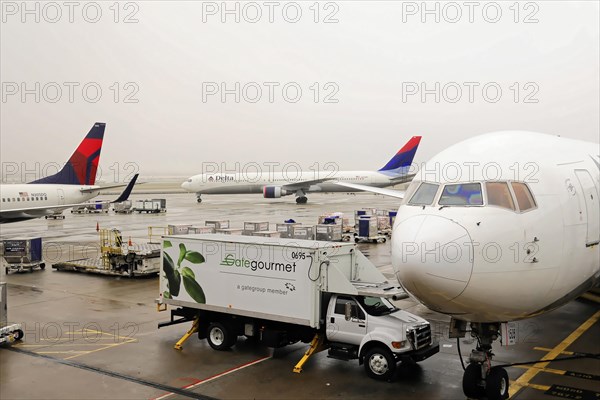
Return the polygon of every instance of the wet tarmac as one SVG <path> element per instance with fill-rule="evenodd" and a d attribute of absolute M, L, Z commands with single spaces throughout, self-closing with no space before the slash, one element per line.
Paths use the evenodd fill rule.
<path fill-rule="evenodd" d="M 154 301 L 158 294 L 158 279 L 154 277 L 134 279 L 55 271 L 48 266 L 45 271 L 8 274 L 9 320 L 23 324 L 25 341 L 0 350 L 0 399 L 132 399 L 179 398 L 352 399 L 464 399 L 461 386 L 462 369 L 455 341 L 447 338 L 449 318 L 431 311 L 411 300 L 399 301 L 397 305 L 429 320 L 440 343 L 440 353 L 418 364 L 400 366 L 393 382 L 380 382 L 369 379 L 357 362 L 329 359 L 325 351 L 312 357 L 299 375 L 291 371 L 308 347 L 302 343 L 275 350 L 241 339 L 231 351 L 217 353 L 203 340 L 189 339 L 180 352 L 172 347 L 191 325 L 185 323 L 157 330 L 157 323 L 170 319 L 168 312 L 157 312 Z M 325 212 L 345 212 L 352 220 L 355 209 L 366 207 L 395 210 L 399 200 L 368 194 L 346 195 L 312 194 L 307 205 L 296 205 L 293 198 L 264 199 L 258 195 L 205 196 L 203 204 L 197 204 L 192 194 L 153 195 L 167 199 L 168 213 L 159 215 L 71 214 L 67 211 L 65 220 L 34 220 L 1 226 L 1 239 L 35 235 L 43 236 L 47 264 L 87 256 L 98 256 L 98 235 L 95 227 L 120 229 L 124 237 L 138 243 L 147 242 L 148 228 L 177 224 L 203 225 L 205 220 L 229 219 L 233 227 L 242 227 L 243 221 L 265 221 L 276 223 L 291 218 L 305 224 L 315 224 L 319 215 Z M 503 347 L 495 343 L 495 363 L 502 364 L 569 357 L 576 353 L 600 353 L 599 303 L 577 300 L 551 313 L 518 323 L 518 345 Z M 513 399 L 600 398 L 600 359 L 578 358 L 572 360 L 507 368 L 512 384 Z M 383 244 L 360 244 L 359 248 L 386 276 L 392 276 L 388 242 Z M 468 337 L 460 341 L 464 358 L 476 344 Z"/>

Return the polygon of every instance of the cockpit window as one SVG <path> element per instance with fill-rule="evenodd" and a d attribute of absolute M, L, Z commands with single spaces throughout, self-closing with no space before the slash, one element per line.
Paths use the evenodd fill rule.
<path fill-rule="evenodd" d="M 480 183 L 469 183 L 465 184 L 449 184 L 445 186 L 439 201 L 439 205 L 454 206 L 460 206 L 483 205 L 483 198 Z"/>
<path fill-rule="evenodd" d="M 408 204 L 411 205 L 431 205 L 437 193 L 439 185 L 435 184 L 427 183 L 422 183 L 411 198 Z"/>
<path fill-rule="evenodd" d="M 512 182 L 511 184 L 517 200 L 517 203 L 521 212 L 529 210 L 536 207 L 536 204 L 532 194 L 526 184 L 518 182 Z"/>
<path fill-rule="evenodd" d="M 492 205 L 501 207 L 509 209 L 514 211 L 515 207 L 507 182 L 486 182 L 486 188 L 488 205 Z"/>

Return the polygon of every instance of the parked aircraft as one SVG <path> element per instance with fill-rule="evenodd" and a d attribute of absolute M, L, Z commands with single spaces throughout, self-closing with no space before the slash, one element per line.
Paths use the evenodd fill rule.
<path fill-rule="evenodd" d="M 180 186 L 187 191 L 196 193 L 198 202 L 202 201 L 201 194 L 237 194 L 262 193 L 264 198 L 278 198 L 288 195 L 295 195 L 297 204 L 304 204 L 308 201 L 306 194 L 310 192 L 339 192 L 358 191 L 354 189 L 343 188 L 330 182 L 335 180 L 351 183 L 357 183 L 377 187 L 384 187 L 391 186 L 409 181 L 413 176 L 410 172 L 410 168 L 422 136 L 414 136 L 393 156 L 386 165 L 377 171 L 295 171 L 290 173 L 276 172 L 260 174 L 255 172 L 245 173 L 221 174 L 200 174 L 191 177 Z"/>
<path fill-rule="evenodd" d="M 340 182 L 339 185 L 403 198 L 394 224 L 392 240 L 392 261 L 397 278 L 410 294 L 432 310 L 451 315 L 451 337 L 464 337 L 469 322 L 471 335 L 477 339 L 478 344 L 469 357 L 470 362 L 463 376 L 463 391 L 471 398 L 505 399 L 509 389 L 508 375 L 502 367 L 492 367 L 492 343 L 501 336 L 501 323 L 533 317 L 560 307 L 593 287 L 600 279 L 599 223 L 600 152 L 598 144 L 530 132 L 511 131 L 486 134 L 453 145 L 429 160 L 414 179 L 405 193 Z"/>
<path fill-rule="evenodd" d="M 104 189 L 125 186 L 121 184 L 100 187 L 95 184 L 96 175 L 102 146 L 105 127 L 105 123 L 95 123 L 89 132 L 61 170 L 56 174 L 24 184 L 4 184 L 0 186 L 0 223 L 10 223 L 47 216 L 81 203 L 95 197 Z"/>

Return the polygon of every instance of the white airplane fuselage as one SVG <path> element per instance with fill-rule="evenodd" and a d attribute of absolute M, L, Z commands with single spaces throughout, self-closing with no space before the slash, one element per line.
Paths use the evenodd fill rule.
<path fill-rule="evenodd" d="M 13 222 L 30 219 L 52 214 L 61 210 L 61 208 L 55 208 L 56 206 L 81 203 L 85 202 L 98 195 L 100 191 L 100 187 L 96 186 L 52 184 L 4 184 L 0 186 L 0 210 L 2 213 L 10 213 L 10 217 L 0 219 L 0 223 Z M 12 210 L 17 210 L 24 208 L 33 208 L 35 209 L 19 212 L 11 213 Z M 98 188 L 98 190 L 82 192 L 82 189 L 86 190 Z M 42 207 L 53 207 L 46 209 Z M 67 206 L 63 210 L 71 206 Z"/>
<path fill-rule="evenodd" d="M 298 184 L 302 182 L 325 179 L 361 184 L 378 187 L 387 187 L 395 184 L 393 177 L 384 173 L 373 171 L 292 171 L 288 173 L 277 172 L 267 173 L 257 173 L 253 172 L 225 174 L 201 174 L 193 176 L 181 185 L 185 190 L 201 194 L 230 194 L 263 193 L 264 188 Z M 356 190 L 345 188 L 326 181 L 312 184 L 307 192 L 351 192 Z M 293 190 L 285 194 L 294 194 Z"/>
<path fill-rule="evenodd" d="M 527 132 L 499 132 L 476 137 L 450 147 L 428 161 L 410 185 L 395 220 L 392 241 L 392 262 L 398 279 L 407 291 L 430 309 L 470 322 L 503 322 L 531 317 L 556 308 L 578 296 L 598 282 L 600 275 L 599 215 L 600 165 L 598 144 Z M 447 201 L 456 187 L 448 185 L 448 192 L 443 193 L 445 184 L 481 183 L 481 205 L 444 205 L 439 203 L 442 196 Z M 507 182 L 516 210 L 490 204 L 491 190 L 485 182 Z M 432 203 L 427 205 L 411 205 L 411 198 L 423 181 L 439 185 Z M 535 200 L 535 207 L 522 211 L 519 207 L 516 187 L 520 182 L 526 184 Z M 472 203 L 479 203 L 479 198 L 475 195 Z"/>

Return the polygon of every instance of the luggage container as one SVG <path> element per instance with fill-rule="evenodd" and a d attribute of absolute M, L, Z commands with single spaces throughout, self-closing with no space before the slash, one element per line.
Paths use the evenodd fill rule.
<path fill-rule="evenodd" d="M 214 227 L 205 226 L 203 227 L 194 227 L 192 226 L 188 228 L 188 234 L 210 234 L 215 233 L 215 231 Z"/>
<path fill-rule="evenodd" d="M 292 238 L 293 236 L 293 227 L 301 224 L 297 223 L 277 223 L 276 226 L 276 231 L 280 232 L 280 237 L 283 238 Z"/>
<path fill-rule="evenodd" d="M 314 240 L 315 238 L 315 230 L 314 226 L 296 225 L 294 225 L 292 229 L 292 239 Z"/>
<path fill-rule="evenodd" d="M 42 237 L 36 237 L 32 238 L 19 238 L 3 240 L 2 255 L 6 264 L 5 270 L 7 274 L 11 271 L 19 271 L 28 270 L 32 273 L 34 269 L 38 268 L 42 270 L 45 269 L 45 263 L 42 257 Z"/>
<path fill-rule="evenodd" d="M 269 229 L 269 222 L 244 222 L 244 228 L 242 228 L 246 231 L 254 231 L 252 232 L 261 231 L 268 231 Z"/>
<path fill-rule="evenodd" d="M 137 200 L 134 207 L 134 210 L 139 213 L 161 213 L 166 212 L 166 199 L 152 199 L 148 200 Z"/>
<path fill-rule="evenodd" d="M 340 225 L 320 224 L 316 226 L 316 234 L 315 239 L 318 241 L 342 241 L 342 226 Z"/>
<path fill-rule="evenodd" d="M 158 305 L 161 311 L 172 306 L 170 321 L 159 324 L 159 328 L 193 320 L 192 328 L 176 343 L 175 348 L 181 350 L 183 342 L 196 333 L 199 339 L 205 339 L 214 350 L 226 351 L 236 344 L 239 336 L 246 336 L 269 347 L 278 348 L 301 341 L 312 345 L 295 367 L 293 372 L 301 372 L 303 366 L 313 353 L 328 349 L 329 357 L 344 360 L 355 360 L 364 365 L 367 375 L 377 380 L 388 380 L 393 376 L 397 364 L 402 361 L 416 362 L 426 359 L 439 351 L 439 345 L 433 340 L 430 324 L 420 317 L 399 309 L 390 301 L 409 297 L 396 282 L 391 282 L 351 243 L 336 244 L 288 239 L 268 239 L 257 237 L 215 235 L 167 236 L 163 239 Z"/>
<path fill-rule="evenodd" d="M 125 201 L 114 203 L 113 208 L 115 213 L 120 214 L 127 214 L 132 213 L 133 209 L 131 200 L 125 200 Z"/>
<path fill-rule="evenodd" d="M 229 220 L 221 220 L 219 221 L 215 220 L 213 221 L 205 221 L 205 226 L 214 228 L 215 230 L 218 229 L 227 229 L 230 227 Z"/>
<path fill-rule="evenodd" d="M 378 223 L 379 216 L 375 215 L 369 216 L 363 216 L 358 219 L 358 230 L 354 240 L 357 243 L 362 241 L 366 241 L 376 243 L 382 243 L 386 242 L 385 236 L 379 234 Z"/>
<path fill-rule="evenodd" d="M 167 230 L 169 235 L 175 235 L 188 234 L 189 232 L 189 228 L 192 226 L 189 224 L 180 224 L 178 225 L 168 225 L 168 229 Z"/>

